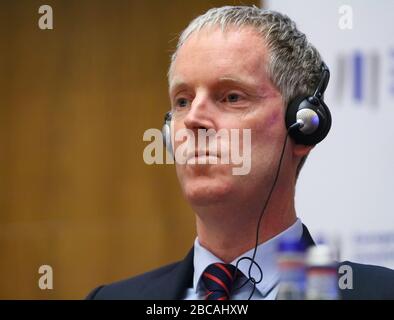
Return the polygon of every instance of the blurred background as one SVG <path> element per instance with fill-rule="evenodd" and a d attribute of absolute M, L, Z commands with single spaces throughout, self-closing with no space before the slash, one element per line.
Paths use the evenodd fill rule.
<path fill-rule="evenodd" d="M 189 1 L 175 0 L 144 1 L 140 0 L 62 0 L 56 1 L 6 0 L 0 2 L 0 253 L 0 298 L 77 299 L 84 298 L 90 290 L 101 284 L 123 279 L 183 258 L 191 247 L 195 237 L 194 216 L 181 194 L 172 165 L 145 165 L 142 152 L 147 144 L 142 138 L 147 128 L 161 128 L 164 114 L 170 107 L 167 92 L 167 71 L 170 55 L 175 47 L 178 34 L 184 29 L 190 20 L 212 7 L 238 3 L 242 1 L 208 0 Z M 53 290 L 39 290 L 38 285 L 38 268 L 45 263 L 53 268 Z M 53 8 L 53 30 L 41 30 L 38 26 L 39 15 L 38 8 L 45 3 Z M 258 4 L 258 2 L 243 0 L 242 4 Z"/>
<path fill-rule="evenodd" d="M 392 198 L 394 187 L 394 127 L 389 120 L 394 118 L 394 49 L 392 16 L 394 0 L 347 0 L 270 0 L 264 1 L 182 0 L 57 0 L 2 0 L 0 7 L 0 299 L 83 299 L 95 286 L 126 278 L 183 258 L 191 247 L 195 236 L 194 216 L 181 194 L 173 165 L 146 165 L 143 160 L 143 151 L 147 144 L 142 138 L 146 129 L 162 127 L 164 113 L 169 109 L 166 72 L 178 35 L 192 19 L 212 7 L 238 4 L 263 6 L 289 14 L 322 54 L 331 71 L 331 81 L 325 97 L 333 115 L 333 125 L 329 137 L 313 150 L 302 172 L 297 186 L 296 203 L 298 215 L 317 239 L 321 233 L 332 234 L 339 239 L 342 259 L 394 267 L 394 216 Z M 53 10 L 53 30 L 40 30 L 38 7 L 49 4 Z M 39 290 L 40 265 L 50 265 L 53 269 L 53 290 Z M 352 19 L 351 29 L 347 19 L 350 11 Z"/>
<path fill-rule="evenodd" d="M 326 102 L 330 108 L 333 120 L 331 131 L 325 140 L 313 149 L 297 184 L 296 195 L 296 212 L 310 230 L 314 239 L 325 238 L 336 243 L 340 254 L 340 260 L 350 260 L 361 263 L 385 266 L 394 269 L 394 207 L 393 203 L 394 183 L 394 127 L 391 122 L 394 117 L 394 37 L 394 22 L 392 18 L 394 10 L 394 0 L 318 0 L 266 0 L 263 6 L 289 15 L 307 36 L 309 41 L 320 51 L 331 72 L 331 78 L 325 96 Z"/>

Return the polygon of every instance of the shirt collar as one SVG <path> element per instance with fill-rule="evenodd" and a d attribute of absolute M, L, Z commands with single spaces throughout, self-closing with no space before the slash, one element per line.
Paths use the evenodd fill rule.
<path fill-rule="evenodd" d="M 279 234 L 258 246 L 255 258 L 263 273 L 263 278 L 261 282 L 256 285 L 256 289 L 264 296 L 269 293 L 272 288 L 279 280 L 279 271 L 277 266 L 276 255 L 277 248 L 280 241 L 285 238 L 290 238 L 299 240 L 302 237 L 303 229 L 301 221 L 298 218 L 295 223 Z M 220 262 L 224 262 L 209 251 L 200 244 L 197 237 L 194 242 L 194 266 L 193 287 L 196 293 L 199 289 L 199 282 L 202 274 L 209 264 Z M 246 259 L 241 261 L 238 265 L 239 270 L 247 277 L 251 261 Z M 231 264 L 235 266 L 237 261 L 241 258 L 246 257 L 252 257 L 254 249 L 253 247 L 252 249 L 243 254 L 232 261 Z M 251 276 L 258 280 L 261 276 L 256 266 L 253 266 L 251 270 Z"/>

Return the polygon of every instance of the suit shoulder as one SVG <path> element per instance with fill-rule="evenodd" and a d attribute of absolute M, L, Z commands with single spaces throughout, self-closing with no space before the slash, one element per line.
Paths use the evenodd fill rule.
<path fill-rule="evenodd" d="M 122 299 L 134 299 L 136 300 L 144 298 L 144 293 L 149 287 L 152 283 L 156 284 L 159 282 L 179 264 L 179 261 L 171 264 L 153 270 L 130 278 L 105 285 L 100 286 L 96 288 L 90 292 L 86 299 L 91 300 L 99 300 Z"/>
<path fill-rule="evenodd" d="M 347 298 L 368 299 L 394 299 L 394 270 L 384 267 L 372 265 L 361 264 L 348 261 L 340 262 L 340 277 L 341 275 L 341 269 L 343 274 L 350 270 L 351 270 L 352 276 L 353 289 L 345 289 L 343 292 Z M 347 270 L 346 266 L 351 268 Z"/>
<path fill-rule="evenodd" d="M 357 277 L 363 279 L 367 278 L 371 280 L 380 281 L 394 281 L 394 270 L 381 266 L 371 265 L 356 263 L 348 261 L 343 261 L 345 262 L 340 263 L 340 266 L 350 266 Z"/>

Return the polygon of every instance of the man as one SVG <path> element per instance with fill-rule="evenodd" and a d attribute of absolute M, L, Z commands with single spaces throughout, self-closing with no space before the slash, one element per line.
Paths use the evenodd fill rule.
<path fill-rule="evenodd" d="M 251 145 L 251 171 L 245 175 L 233 175 L 233 164 L 220 163 L 222 153 L 208 154 L 192 154 L 195 162 L 177 163 L 176 170 L 184 195 L 196 214 L 197 238 L 192 249 L 184 260 L 127 280 L 96 288 L 87 298 L 96 299 L 275 299 L 278 292 L 279 273 L 275 259 L 275 251 L 279 242 L 285 238 L 299 239 L 308 245 L 314 245 L 307 229 L 296 216 L 294 203 L 295 187 L 298 174 L 313 145 L 323 138 L 329 131 L 329 111 L 323 108 L 322 94 L 328 81 L 322 58 L 317 51 L 289 18 L 276 12 L 267 11 L 254 7 L 224 7 L 212 9 L 192 22 L 181 35 L 169 69 L 169 92 L 172 105 L 172 124 L 174 132 L 186 129 L 194 133 L 211 130 L 250 129 L 252 134 Z M 353 290 L 344 290 L 341 297 L 346 299 L 394 298 L 394 271 L 379 267 L 365 266 L 347 262 L 353 269 Z M 299 130 L 308 125 L 308 119 L 294 119 L 294 128 L 289 128 L 284 120 L 291 102 L 298 97 L 317 96 L 316 92 L 321 94 L 318 101 L 323 113 L 328 112 L 316 120 L 327 121 L 324 134 L 312 143 L 301 143 L 295 139 L 287 138 L 288 131 Z M 206 160 L 215 157 L 218 164 L 210 163 L 199 164 L 197 160 Z M 174 151 L 183 143 L 174 139 Z"/>

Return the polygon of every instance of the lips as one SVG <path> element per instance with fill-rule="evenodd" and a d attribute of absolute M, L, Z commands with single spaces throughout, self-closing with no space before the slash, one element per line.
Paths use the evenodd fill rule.
<path fill-rule="evenodd" d="M 200 162 L 202 164 L 206 163 L 210 163 L 210 158 L 214 164 L 214 161 L 218 159 L 219 157 L 216 151 L 212 150 L 206 150 L 208 151 L 200 150 L 199 151 L 189 152 L 187 154 L 187 158 L 186 163 L 189 164 L 196 164 Z"/>

